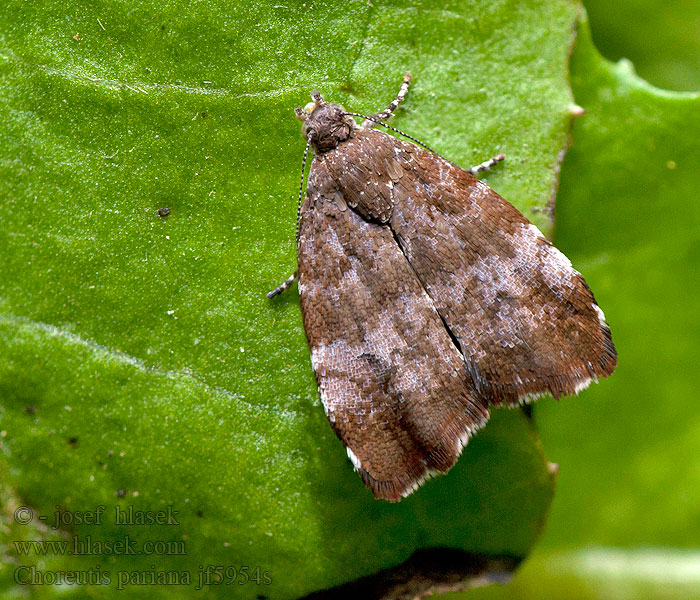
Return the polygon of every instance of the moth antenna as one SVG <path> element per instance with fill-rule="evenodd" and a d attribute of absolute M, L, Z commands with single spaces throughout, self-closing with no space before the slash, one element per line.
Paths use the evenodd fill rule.
<path fill-rule="evenodd" d="M 304 152 L 302 163 L 301 175 L 297 208 L 296 229 L 296 240 L 297 252 L 299 248 L 299 242 L 301 215 L 303 192 L 303 187 L 305 171 L 305 166 L 308 152 L 311 142 L 311 134 L 309 134 L 307 138 L 307 143 Z M 282 293 L 291 286 L 298 277 L 298 270 L 283 283 L 267 294 L 267 298 L 271 299 L 276 296 Z M 297 114 L 297 117 L 303 111 L 299 107 Z"/>
<path fill-rule="evenodd" d="M 406 73 L 403 80 L 400 90 L 395 98 L 387 107 L 384 111 L 372 115 L 373 118 L 381 121 L 385 121 L 394 116 L 394 111 L 404 99 L 410 85 L 411 75 L 410 73 Z M 373 121 L 366 119 L 361 125 L 360 127 L 371 128 Z"/>
<path fill-rule="evenodd" d="M 311 143 L 311 134 L 309 134 L 303 156 L 301 174 L 297 207 L 296 228 L 296 239 L 297 251 L 299 247 L 299 240 L 301 216 L 301 212 L 303 195 L 303 187 L 305 171 L 305 167 L 307 156 Z"/>
<path fill-rule="evenodd" d="M 419 140 L 393 127 L 374 117 L 351 112 L 344 112 L 343 115 L 360 117 L 373 122 L 393 131 L 407 138 L 439 157 L 447 160 L 431 148 Z"/>

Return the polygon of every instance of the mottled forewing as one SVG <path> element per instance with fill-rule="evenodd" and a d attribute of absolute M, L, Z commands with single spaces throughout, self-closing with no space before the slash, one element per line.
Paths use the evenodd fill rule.
<path fill-rule="evenodd" d="M 364 220 L 348 206 L 320 156 L 313 161 L 301 217 L 298 255 L 299 285 L 303 318 L 321 398 L 328 418 L 365 483 L 377 497 L 394 501 L 409 493 L 434 471 L 446 471 L 455 463 L 470 434 L 488 419 L 488 406 L 476 393 L 465 371 L 464 362 L 428 296 L 396 242 L 389 227 Z"/>
<path fill-rule="evenodd" d="M 604 316 L 587 284 L 565 256 L 557 249 L 516 209 L 486 185 L 461 168 L 411 144 L 399 143 L 395 156 L 401 167 L 401 176 L 394 186 L 394 207 L 390 224 L 405 254 L 450 330 L 459 342 L 473 379 L 480 392 L 493 403 L 519 403 L 549 392 L 556 397 L 576 393 L 598 378 L 610 375 L 616 366 L 616 353 Z"/>
<path fill-rule="evenodd" d="M 583 277 L 573 269 L 570 262 L 519 211 L 467 171 L 413 144 L 402 142 L 379 131 L 359 130 L 340 153 L 327 155 L 328 169 L 346 185 L 342 190 L 348 204 L 365 217 L 386 222 L 419 280 L 463 353 L 470 377 L 481 395 L 493 404 L 516 404 L 546 393 L 559 396 L 578 392 L 593 380 L 611 374 L 616 364 L 616 353 L 605 319 Z"/>

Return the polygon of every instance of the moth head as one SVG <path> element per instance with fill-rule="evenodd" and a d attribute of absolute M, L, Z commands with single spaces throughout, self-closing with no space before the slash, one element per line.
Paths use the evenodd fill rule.
<path fill-rule="evenodd" d="M 311 143 L 317 153 L 327 152 L 335 148 L 342 142 L 350 138 L 355 127 L 355 123 L 352 117 L 348 116 L 343 108 L 339 105 L 327 103 L 318 91 L 313 91 L 311 95 L 312 101 L 303 108 L 296 108 L 295 112 L 298 118 L 303 122 L 302 133 Z"/>

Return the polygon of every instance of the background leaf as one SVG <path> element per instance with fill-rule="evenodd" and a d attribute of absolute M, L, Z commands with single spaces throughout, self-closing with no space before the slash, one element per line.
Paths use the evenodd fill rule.
<path fill-rule="evenodd" d="M 700 66 L 697 59 L 700 54 L 700 4 L 693 0 L 676 0 L 669 2 L 662 0 L 627 0 L 613 3 L 602 0 L 586 0 L 584 4 L 590 19 L 593 41 L 597 49 L 607 58 L 616 61 L 623 58 L 631 60 L 640 76 L 654 85 L 672 90 L 700 90 Z"/>
<path fill-rule="evenodd" d="M 293 598 L 396 565 L 420 548 L 447 546 L 474 553 L 522 558 L 538 536 L 553 490 L 553 480 L 532 425 L 519 411 L 497 411 L 488 427 L 475 438 L 450 476 L 430 483 L 398 506 L 374 501 L 353 472 L 322 411 L 313 380 L 295 292 L 271 304 L 263 294 L 293 271 L 295 195 L 303 141 L 291 108 L 305 102 L 314 88 L 360 112 L 381 109 L 394 95 L 406 69 L 416 75 L 410 97 L 396 124 L 465 166 L 504 151 L 509 164 L 488 176 L 489 183 L 544 228 L 569 125 L 568 57 L 574 34 L 575 6 L 569 2 L 403 2 L 231 3 L 212 0 L 191 5 L 145 1 L 134 3 L 6 3 L 1 16 L 1 142 L 0 385 L 5 551 L 1 576 L 7 595 L 24 593 L 13 584 L 16 566 L 36 564 L 39 569 L 109 570 L 113 582 L 134 572 L 170 571 L 195 577 L 209 566 L 259 568 L 260 583 L 209 586 L 200 593 L 213 596 Z M 127 555 L 101 552 L 81 557 L 55 552 L 40 561 L 16 554 L 17 535 L 71 540 L 75 534 L 99 541 L 185 542 L 184 553 Z M 100 525 L 70 523 L 55 533 L 38 521 L 19 528 L 12 511 L 23 503 L 48 516 L 95 510 L 98 506 L 177 511 L 177 525 L 116 525 L 108 515 Z M 144 588 L 140 579 L 122 593 L 192 597 L 195 585 Z M 61 594 L 91 595 L 90 588 L 74 585 Z M 32 593 L 52 597 L 53 586 L 35 586 Z M 170 208 L 169 217 L 156 216 L 160 207 Z"/>
<path fill-rule="evenodd" d="M 700 204 L 696 201 L 700 180 L 700 94 L 667 92 L 652 87 L 636 76 L 628 60 L 613 64 L 602 59 L 591 44 L 587 26 L 582 27 L 570 67 L 575 98 L 588 112 L 574 126 L 574 145 L 564 162 L 557 204 L 556 243 L 582 268 L 608 318 L 621 359 L 612 379 L 588 392 L 585 402 L 556 407 L 549 403 L 538 403 L 534 415 L 549 456 L 560 464 L 558 488 L 544 537 L 535 552 L 508 587 L 475 591 L 473 598 L 573 599 L 696 598 L 700 589 L 700 559 L 696 548 L 700 534 L 700 412 L 697 401 L 700 266 Z"/>

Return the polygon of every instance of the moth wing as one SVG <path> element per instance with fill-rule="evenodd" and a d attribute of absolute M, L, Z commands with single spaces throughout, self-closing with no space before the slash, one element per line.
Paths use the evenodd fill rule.
<path fill-rule="evenodd" d="M 514 207 L 486 185 L 461 168 L 414 145 L 395 141 L 395 153 L 400 177 L 393 183 L 394 206 L 390 224 L 405 255 L 461 349 L 476 387 L 492 403 L 518 404 L 549 392 L 555 397 L 577 393 L 593 380 L 610 375 L 615 369 L 617 355 L 604 316 L 587 284 L 565 256 L 557 249 Z"/>
<path fill-rule="evenodd" d="M 421 285 L 387 226 L 365 221 L 341 199 L 322 160 L 317 157 L 312 166 L 301 216 L 298 255 L 301 308 L 313 365 L 326 414 L 367 487 L 377 496 L 394 502 L 407 495 L 435 471 L 445 472 L 453 466 L 472 432 L 485 423 L 489 415 L 487 403 L 480 399 L 465 371 L 463 358 L 453 343 L 429 297 Z"/>

